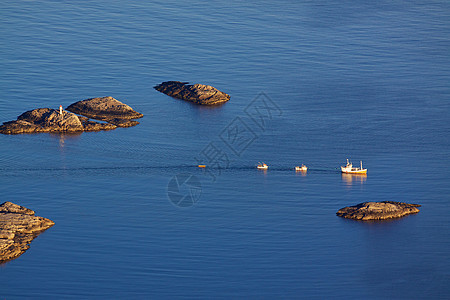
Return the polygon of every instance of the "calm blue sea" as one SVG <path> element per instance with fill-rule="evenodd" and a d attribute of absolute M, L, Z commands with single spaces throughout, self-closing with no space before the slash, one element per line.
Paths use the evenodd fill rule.
<path fill-rule="evenodd" d="M 24 255 L 0 267 L 0 298 L 13 299 L 40 298 L 76 299 L 85 298 L 305 298 L 310 299 L 355 298 L 449 299 L 450 289 L 450 120 L 450 3 L 446 1 L 194 1 L 47 1 L 1 1 L 0 6 L 0 122 L 11 121 L 26 110 L 42 107 L 58 108 L 91 97 L 112 96 L 146 115 L 137 127 L 74 135 L 54 134 L 0 135 L 0 202 L 11 201 L 35 210 L 37 214 L 54 220 L 56 225 L 38 237 Z M 422 204 L 420 213 L 392 221 L 364 223 L 339 218 L 335 214 L 338 209 L 361 202 L 388 200 Z M 154 90 L 153 86 L 169 79 L 212 85 L 232 96 L 229 102 L 219 107 L 202 107 L 168 97 Z M 369 169 L 367 177 L 342 177 L 338 168 L 348 159 Z M 292 168 L 303 163 L 309 167 L 307 174 L 296 174 Z M 267 173 L 254 169 L 259 160 L 270 165 Z M 204 170 L 194 167 L 200 163 L 210 166 Z"/>

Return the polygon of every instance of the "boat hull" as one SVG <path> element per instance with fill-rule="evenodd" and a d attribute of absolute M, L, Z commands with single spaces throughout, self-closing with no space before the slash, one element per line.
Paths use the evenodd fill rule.
<path fill-rule="evenodd" d="M 341 170 L 342 173 L 349 174 L 367 174 L 367 169 L 362 169 L 364 170 Z"/>

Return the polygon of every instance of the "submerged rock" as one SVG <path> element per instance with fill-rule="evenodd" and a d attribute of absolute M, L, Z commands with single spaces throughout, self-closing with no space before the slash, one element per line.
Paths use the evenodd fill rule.
<path fill-rule="evenodd" d="M 361 203 L 355 206 L 346 207 L 339 210 L 336 214 L 341 217 L 358 220 L 381 220 L 393 218 L 398 218 L 410 214 L 418 213 L 419 211 L 418 207 L 422 206 L 418 204 L 411 204 L 399 202 L 389 201 L 384 201 L 382 202 L 367 202 Z"/>
<path fill-rule="evenodd" d="M 157 90 L 172 97 L 192 102 L 197 104 L 204 105 L 212 105 L 221 104 L 230 100 L 230 96 L 227 94 L 218 90 L 212 86 L 200 84 L 188 85 L 188 82 L 171 81 L 167 81 L 160 84 L 154 87 Z"/>
<path fill-rule="evenodd" d="M 86 117 L 78 116 L 80 117 L 78 117 L 83 125 L 84 129 L 84 131 L 93 131 L 112 130 L 117 128 L 117 126 L 116 125 L 109 123 L 101 123 L 93 121 Z"/>
<path fill-rule="evenodd" d="M 114 119 L 108 120 L 109 123 L 113 124 L 118 127 L 130 127 L 138 125 L 139 123 L 138 121 L 127 119 L 122 119 L 116 118 Z"/>
<path fill-rule="evenodd" d="M 112 97 L 102 97 L 100 98 L 93 98 L 76 102 L 67 107 L 67 110 L 72 112 L 78 114 L 91 118 L 108 122 L 112 120 L 119 119 L 124 120 L 141 118 L 144 115 L 135 111 L 129 106 L 117 100 Z M 139 124 L 136 120 L 135 125 Z"/>
<path fill-rule="evenodd" d="M 46 218 L 35 216 L 35 212 L 27 208 L 8 202 L 4 202 L 0 207 L 0 263 L 16 258 L 22 254 L 28 249 L 31 242 L 37 235 L 54 225 L 54 222 Z"/>

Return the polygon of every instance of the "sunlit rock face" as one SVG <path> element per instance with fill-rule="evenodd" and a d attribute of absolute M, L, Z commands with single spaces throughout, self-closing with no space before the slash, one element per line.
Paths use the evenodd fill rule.
<path fill-rule="evenodd" d="M 54 222 L 46 218 L 35 216 L 35 212 L 27 208 L 8 202 L 4 202 L 0 207 L 0 263 L 2 263 L 17 258 L 27 250 L 32 240 L 39 234 L 54 225 Z"/>
<path fill-rule="evenodd" d="M 346 207 L 339 210 L 336 214 L 338 216 L 350 219 L 366 221 L 369 220 L 381 220 L 402 217 L 411 214 L 418 213 L 419 211 L 418 207 L 422 205 L 390 201 L 384 201 L 382 202 L 366 202 L 353 206 Z"/>
<path fill-rule="evenodd" d="M 157 90 L 169 96 L 202 105 L 215 105 L 224 103 L 230 100 L 230 95 L 220 91 L 213 87 L 208 85 L 198 84 L 190 85 L 186 82 L 172 81 L 168 81 L 160 84 L 154 87 Z"/>

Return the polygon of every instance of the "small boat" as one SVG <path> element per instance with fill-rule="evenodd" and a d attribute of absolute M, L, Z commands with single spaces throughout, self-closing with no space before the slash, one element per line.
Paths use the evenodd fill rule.
<path fill-rule="evenodd" d="M 353 168 L 352 163 L 351 164 L 347 158 L 347 164 L 344 168 L 344 166 L 341 166 L 341 169 L 342 173 L 351 174 L 365 174 L 367 173 L 367 169 L 363 169 L 362 164 L 362 160 L 360 167 L 354 167 Z"/>
<path fill-rule="evenodd" d="M 303 164 L 302 164 L 300 168 L 300 166 L 296 166 L 295 169 L 295 171 L 299 171 L 306 172 L 308 168 Z"/>
<path fill-rule="evenodd" d="M 199 168 L 206 168 L 206 165 L 198 165 Z"/>
<path fill-rule="evenodd" d="M 268 165 L 264 163 L 259 162 L 258 166 L 257 164 L 257 169 L 263 170 L 267 170 L 268 169 Z"/>

